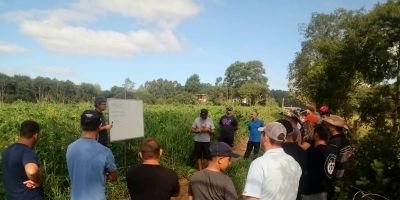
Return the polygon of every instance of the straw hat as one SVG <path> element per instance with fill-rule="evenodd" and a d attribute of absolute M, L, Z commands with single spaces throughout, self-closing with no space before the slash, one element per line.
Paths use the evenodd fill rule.
<path fill-rule="evenodd" d="M 349 127 L 346 122 L 345 119 L 339 116 L 335 115 L 329 115 L 331 116 L 324 117 L 323 120 L 324 121 L 327 123 L 337 127 L 341 127 L 346 129 L 349 130 Z"/>

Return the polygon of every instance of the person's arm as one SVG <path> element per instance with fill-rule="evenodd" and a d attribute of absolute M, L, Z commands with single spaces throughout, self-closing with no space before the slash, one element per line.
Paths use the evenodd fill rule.
<path fill-rule="evenodd" d="M 244 196 L 244 199 L 247 200 L 259 200 L 259 198 L 252 197 Z"/>
<path fill-rule="evenodd" d="M 233 120 L 233 125 L 234 131 L 238 130 L 238 121 L 236 117 L 234 117 Z"/>
<path fill-rule="evenodd" d="M 111 124 L 107 124 L 109 125 L 101 126 L 99 130 L 101 131 L 102 130 L 109 130 L 114 126 Z"/>
<path fill-rule="evenodd" d="M 40 172 L 38 165 L 35 163 L 28 163 L 24 165 L 25 171 L 26 174 L 29 180 L 23 182 L 27 187 L 31 189 L 39 187 L 41 185 L 41 181 Z"/>
<path fill-rule="evenodd" d="M 196 118 L 192 125 L 191 131 L 194 133 L 200 133 L 200 130 L 197 125 L 197 120 Z"/>
<path fill-rule="evenodd" d="M 106 177 L 107 181 L 111 182 L 115 182 L 117 179 L 119 175 L 117 170 L 115 171 L 114 171 L 106 173 Z"/>

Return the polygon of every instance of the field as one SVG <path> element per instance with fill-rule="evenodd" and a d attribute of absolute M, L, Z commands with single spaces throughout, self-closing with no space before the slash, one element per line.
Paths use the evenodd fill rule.
<path fill-rule="evenodd" d="M 28 119 L 36 120 L 41 126 L 40 139 L 35 148 L 40 160 L 44 181 L 43 185 L 48 199 L 60 200 L 69 199 L 69 181 L 65 156 L 67 145 L 80 137 L 79 117 L 83 110 L 92 108 L 92 104 L 67 104 L 31 103 L 17 102 L 12 104 L 0 104 L 0 152 L 2 153 L 7 146 L 17 141 L 18 137 L 19 126 L 22 121 Z M 175 105 L 145 105 L 144 110 L 145 137 L 153 137 L 159 140 L 165 152 L 160 164 L 175 170 L 182 179 L 190 177 L 195 171 L 191 157 L 193 146 L 193 135 L 190 131 L 191 124 L 198 115 L 201 108 L 205 107 L 209 109 L 210 115 L 218 129 L 218 118 L 224 114 L 225 108 L 221 106 L 197 106 Z M 111 148 L 115 156 L 121 176 L 116 183 L 108 183 L 107 195 L 109 199 L 128 199 L 125 178 L 125 172 L 126 168 L 139 162 L 137 155 L 139 145 L 141 138 L 132 140 L 112 143 Z M 249 119 L 251 111 L 255 109 L 260 113 L 260 118 L 267 122 L 271 121 L 279 117 L 279 108 L 275 104 L 265 107 L 234 107 L 235 114 L 239 120 L 240 124 L 236 141 L 240 141 L 247 137 L 246 123 Z M 238 159 L 227 173 L 232 177 L 239 193 L 242 189 L 249 162 Z M 4 199 L 3 185 L 0 189 L 0 199 Z"/>

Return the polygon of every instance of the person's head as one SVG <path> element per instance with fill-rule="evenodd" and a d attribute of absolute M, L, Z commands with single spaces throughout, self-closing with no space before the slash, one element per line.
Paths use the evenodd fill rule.
<path fill-rule="evenodd" d="M 208 116 L 208 110 L 203 108 L 202 110 L 201 108 L 200 115 L 201 119 L 206 120 Z"/>
<path fill-rule="evenodd" d="M 107 107 L 107 99 L 103 96 L 99 96 L 98 98 L 97 96 L 94 102 L 95 108 L 100 111 L 104 111 Z"/>
<path fill-rule="evenodd" d="M 231 116 L 229 115 L 233 115 L 233 110 L 232 106 L 227 106 L 226 109 L 226 115 Z"/>
<path fill-rule="evenodd" d="M 330 133 L 332 134 L 343 133 L 343 129 L 345 129 L 349 130 L 349 127 L 346 122 L 345 119 L 339 116 L 335 115 L 330 115 L 323 118 L 323 122 L 327 125 Z"/>
<path fill-rule="evenodd" d="M 266 150 L 274 148 L 281 147 L 285 140 L 287 132 L 286 133 L 286 128 L 281 123 L 277 122 L 272 122 L 263 127 L 259 128 L 258 130 L 262 132 L 262 139 L 261 143 L 264 150 Z"/>
<path fill-rule="evenodd" d="M 280 119 L 276 121 L 280 123 L 284 126 L 286 130 L 286 140 L 293 140 L 293 128 L 291 124 L 288 120 L 284 119 Z"/>
<path fill-rule="evenodd" d="M 39 131 L 40 133 L 40 128 L 38 123 L 34 121 L 30 120 L 26 120 L 21 123 L 20 132 L 20 137 L 28 140 L 32 142 L 31 143 L 33 146 L 37 141 L 39 139 L 38 137 Z"/>
<path fill-rule="evenodd" d="M 212 144 L 209 149 L 210 150 L 211 162 L 217 167 L 218 167 L 220 171 L 224 171 L 228 168 L 231 163 L 231 159 L 232 157 L 237 158 L 239 157 L 239 155 L 233 152 L 230 146 L 227 144 L 223 142 L 219 142 Z"/>
<path fill-rule="evenodd" d="M 258 112 L 257 111 L 253 111 L 251 114 L 251 119 L 253 120 L 257 119 L 258 115 Z"/>
<path fill-rule="evenodd" d="M 81 114 L 81 118 L 80 121 L 81 127 L 84 132 L 97 132 L 99 129 L 102 122 L 101 121 L 101 117 L 98 112 L 97 112 L 93 110 L 86 110 Z"/>
<path fill-rule="evenodd" d="M 317 124 L 316 126 L 315 124 L 314 131 L 314 140 L 321 140 L 326 142 L 328 140 L 329 132 L 328 128 L 326 124 Z"/>
<path fill-rule="evenodd" d="M 160 146 L 160 145 L 156 139 L 150 138 L 148 138 L 143 140 L 140 147 L 139 156 L 143 161 L 150 160 L 159 160 L 163 152 L 163 151 Z"/>

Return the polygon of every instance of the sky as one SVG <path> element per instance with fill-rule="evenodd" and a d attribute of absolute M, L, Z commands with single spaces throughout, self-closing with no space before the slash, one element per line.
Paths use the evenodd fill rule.
<path fill-rule="evenodd" d="M 217 77 L 224 77 L 225 70 L 236 61 L 246 62 L 256 60 L 263 62 L 270 89 L 287 90 L 288 65 L 294 60 L 296 54 L 301 48 L 301 43 L 304 39 L 299 29 L 300 25 L 309 23 L 313 12 L 330 13 L 339 8 L 354 10 L 362 8 L 370 11 L 377 2 L 386 2 L 382 0 L 255 0 L 249 1 L 229 0 L 55 0 L 0 0 L 0 72 L 11 76 L 16 74 L 29 76 L 33 78 L 40 76 L 72 81 L 77 84 L 84 83 L 100 84 L 102 90 L 108 90 L 113 86 L 122 86 L 126 77 L 133 81 L 136 88 L 148 81 L 160 78 L 177 81 L 184 85 L 188 77 L 198 73 L 201 82 L 214 84 Z"/>

